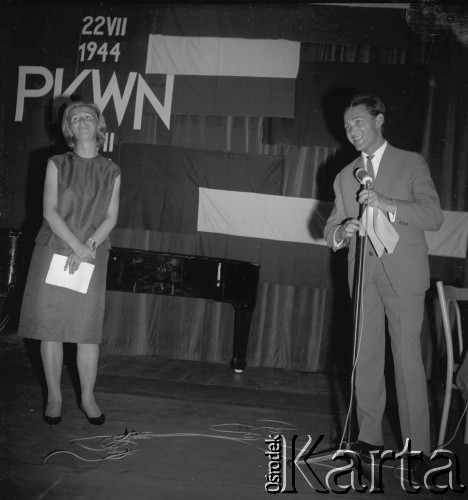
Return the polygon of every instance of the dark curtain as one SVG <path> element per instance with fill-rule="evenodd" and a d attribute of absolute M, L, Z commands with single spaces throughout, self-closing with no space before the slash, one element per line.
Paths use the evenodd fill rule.
<path fill-rule="evenodd" d="M 465 161 L 467 152 L 466 129 L 466 50 L 453 40 L 425 43 L 413 34 L 406 48 L 360 46 L 348 44 L 304 44 L 301 58 L 308 61 L 406 65 L 421 65 L 427 67 L 430 75 L 424 126 L 422 152 L 427 158 L 445 210 L 467 210 Z M 332 370 L 348 362 L 350 355 L 350 301 L 347 290 L 345 257 L 329 254 L 328 261 L 332 283 L 320 288 L 312 289 L 261 282 L 251 330 L 247 361 L 249 366 L 265 366 L 309 371 Z M 192 116 L 174 116 L 170 132 L 162 128 L 153 116 L 146 130 L 151 143 L 256 154 L 284 155 L 285 161 L 282 195 L 322 199 L 331 205 L 333 178 L 349 159 L 342 157 L 338 148 L 297 146 L 286 144 L 263 144 L 263 118 Z M 185 359 L 201 359 L 217 362 L 226 362 L 230 356 L 232 328 L 232 312 L 228 306 L 194 299 L 185 302 L 168 298 L 130 296 L 126 295 L 119 300 L 131 301 L 140 318 L 132 336 L 118 345 L 109 337 L 108 348 L 125 352 L 157 354 Z M 137 241 L 140 248 L 151 249 L 153 240 L 163 238 L 169 251 L 190 251 L 191 245 L 172 234 L 117 230 L 112 241 L 117 245 L 130 246 Z M 426 368 L 431 369 L 431 342 L 425 342 Z M 175 332 L 172 318 L 174 311 L 179 319 Z M 120 301 L 112 301 L 114 307 L 121 310 Z M 128 318 L 134 325 L 136 318 Z M 426 331 L 430 319 L 426 318 Z"/>
<path fill-rule="evenodd" d="M 442 206 L 445 210 L 464 211 L 468 210 L 468 87 L 468 45 L 454 40 L 444 40 L 433 47 L 432 56 L 428 63 L 431 70 L 432 78 L 430 82 L 432 90 L 432 99 L 428 107 L 430 111 L 430 119 L 427 125 L 427 153 L 433 167 L 432 171 L 440 195 Z"/>
<path fill-rule="evenodd" d="M 363 29 L 358 9 L 351 9 L 354 19 L 335 14 L 335 7 L 325 6 L 297 6 L 284 4 L 280 11 L 272 5 L 267 17 L 250 4 L 230 9 L 246 9 L 249 22 L 240 24 L 236 28 L 248 28 L 254 36 L 263 25 L 272 38 L 283 37 L 303 42 L 301 57 L 304 62 L 348 63 L 423 66 L 428 69 L 430 86 L 426 101 L 422 152 L 427 159 L 445 210 L 467 211 L 467 62 L 467 48 L 450 33 L 442 40 L 424 42 L 416 35 L 406 30 L 398 9 L 382 9 L 378 21 Z M 333 369 L 350 360 L 350 319 L 344 255 L 334 254 L 325 249 L 325 258 L 319 263 L 328 271 L 329 281 L 316 288 L 302 287 L 261 282 L 251 332 L 247 361 L 250 366 L 264 366 L 310 371 Z M 229 305 L 195 299 L 184 299 L 109 292 L 103 348 L 112 352 L 126 354 L 152 354 L 183 359 L 196 359 L 226 363 L 230 359 L 233 325 L 233 310 Z M 323 213 L 331 207 L 333 178 L 348 160 L 337 147 L 263 144 L 264 119 L 260 117 L 173 116 L 169 131 L 154 114 L 145 114 L 142 131 L 137 134 L 129 128 L 121 127 L 116 142 L 138 142 L 226 152 L 283 156 L 285 161 L 284 176 L 281 191 L 283 195 L 323 200 Z M 6 220 L 17 221 L 24 200 L 35 227 L 41 213 L 37 191 L 39 172 L 54 148 L 43 146 L 59 140 L 63 147 L 58 128 L 50 138 L 43 127 L 51 112 L 45 105 L 28 118 L 26 134 L 23 124 L 10 123 L 15 96 L 7 94 L 7 77 L 0 86 L 4 98 L 0 103 L 0 111 L 9 125 L 7 130 L 0 129 L 0 153 L 9 169 L 0 171 L 3 193 L 10 193 Z M 22 64 L 52 64 L 59 53 L 64 68 L 75 67 L 77 55 L 68 48 L 75 45 L 80 27 L 76 20 L 82 19 L 85 7 L 38 10 L 33 23 L 21 11 L 4 19 L 2 26 L 10 26 L 26 40 L 46 38 L 47 43 L 24 43 L 0 62 L 4 75 L 17 75 L 17 59 L 21 56 Z M 201 247 L 196 235 L 184 236 L 176 233 L 120 229 L 112 234 L 113 246 L 193 253 Z M 148 22 L 160 28 L 165 22 L 176 34 L 201 35 L 187 30 L 199 26 L 218 25 L 231 30 L 233 25 L 220 8 L 214 18 L 207 18 L 204 11 L 213 13 L 208 4 L 198 10 L 199 22 L 197 26 L 189 8 L 183 20 L 176 6 L 139 6 L 147 11 Z M 454 281 L 466 272 L 466 265 L 446 261 L 436 263 L 433 276 Z M 71 26 L 66 35 L 72 41 L 60 44 L 46 31 L 48 26 Z M 319 18 L 320 11 L 325 17 L 315 31 L 308 28 Z M 24 197 L 10 194 L 23 192 L 25 184 L 31 187 Z M 8 47 L 11 40 L 2 36 L 3 46 Z M 277 21 L 274 26 L 264 22 L 270 18 Z M 24 161 L 24 151 L 32 152 Z M 318 43 L 313 34 L 326 43 Z M 28 164 L 29 170 L 21 166 L 21 162 Z M 374 14 L 380 9 L 370 9 Z"/>

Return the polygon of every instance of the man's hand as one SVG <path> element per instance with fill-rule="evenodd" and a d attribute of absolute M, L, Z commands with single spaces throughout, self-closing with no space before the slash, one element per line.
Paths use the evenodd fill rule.
<path fill-rule="evenodd" d="M 356 231 L 358 231 L 362 226 L 361 222 L 357 219 L 348 219 L 336 230 L 335 237 L 338 242 L 352 237 Z"/>
<path fill-rule="evenodd" d="M 358 195 L 358 202 L 361 204 L 366 204 L 367 199 L 367 205 L 371 207 L 378 208 L 385 212 L 396 212 L 396 204 L 393 200 L 382 195 L 376 191 L 362 188 Z"/>

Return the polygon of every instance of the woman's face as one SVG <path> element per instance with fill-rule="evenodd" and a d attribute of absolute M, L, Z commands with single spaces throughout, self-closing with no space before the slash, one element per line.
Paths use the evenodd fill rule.
<path fill-rule="evenodd" d="M 71 130 L 77 141 L 95 140 L 97 131 L 98 124 L 96 115 L 94 111 L 86 106 L 81 106 L 73 109 L 69 117 L 69 125 Z"/>

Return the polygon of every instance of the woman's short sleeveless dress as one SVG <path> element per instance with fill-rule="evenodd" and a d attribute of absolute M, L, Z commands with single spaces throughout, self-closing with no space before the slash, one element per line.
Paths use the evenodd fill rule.
<path fill-rule="evenodd" d="M 96 259 L 91 262 L 95 268 L 86 294 L 61 287 L 44 283 L 54 253 L 67 256 L 72 253 L 72 249 L 62 240 L 52 232 L 45 219 L 36 239 L 25 288 L 19 323 L 18 335 L 23 337 L 50 341 L 95 344 L 101 342 L 104 315 L 107 266 L 110 245 L 108 237 L 97 249 Z M 51 157 L 58 170 L 58 211 L 70 229 L 80 241 L 85 242 L 103 221 L 107 213 L 113 191 L 115 179 L 120 173 L 119 167 L 110 160 L 99 155 L 91 159 L 83 158 L 72 152 Z"/>

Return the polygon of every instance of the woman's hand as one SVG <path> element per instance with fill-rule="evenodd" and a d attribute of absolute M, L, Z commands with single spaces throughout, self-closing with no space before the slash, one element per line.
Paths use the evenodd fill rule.
<path fill-rule="evenodd" d="M 72 253 L 67 259 L 64 269 L 66 272 L 67 268 L 69 270 L 69 274 L 74 274 L 74 272 L 78 270 L 80 265 L 82 261 L 75 253 Z"/>
<path fill-rule="evenodd" d="M 76 245 L 75 244 L 75 248 L 73 248 L 75 256 L 79 258 L 81 260 L 79 261 L 88 262 L 96 258 L 95 252 L 93 251 L 91 247 L 84 243 L 80 243 Z"/>

